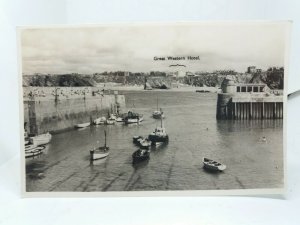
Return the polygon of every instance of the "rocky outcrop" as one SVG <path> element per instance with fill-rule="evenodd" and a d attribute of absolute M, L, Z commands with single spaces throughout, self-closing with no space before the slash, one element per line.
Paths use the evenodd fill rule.
<path fill-rule="evenodd" d="M 158 89 L 170 89 L 172 85 L 172 78 L 170 77 L 153 77 L 151 76 L 146 79 L 145 80 L 145 89 L 149 89 L 153 88 Z"/>

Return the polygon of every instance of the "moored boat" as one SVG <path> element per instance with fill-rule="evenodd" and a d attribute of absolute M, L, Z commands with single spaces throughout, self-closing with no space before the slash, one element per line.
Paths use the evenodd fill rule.
<path fill-rule="evenodd" d="M 141 139 L 143 139 L 143 136 L 134 136 L 133 139 L 133 143 L 138 144 L 139 144 Z"/>
<path fill-rule="evenodd" d="M 114 125 L 115 124 L 115 120 L 110 118 L 106 120 L 106 124 L 109 125 Z"/>
<path fill-rule="evenodd" d="M 45 146 L 41 145 L 43 146 L 34 146 L 32 145 L 31 147 L 26 149 L 25 147 L 25 158 L 30 158 L 35 156 L 40 155 L 42 154 L 44 149 L 45 149 Z"/>
<path fill-rule="evenodd" d="M 86 123 L 77 124 L 76 123 L 75 128 L 84 128 L 90 126 L 90 122 L 88 122 Z"/>
<path fill-rule="evenodd" d="M 29 151 L 37 147 L 36 145 L 32 144 L 28 144 L 26 145 L 25 146 L 25 151 Z"/>
<path fill-rule="evenodd" d="M 153 111 L 152 116 L 154 117 L 152 118 L 159 119 L 164 118 L 164 113 L 161 108 L 159 110 L 158 107 L 158 97 L 157 100 L 157 110 Z"/>
<path fill-rule="evenodd" d="M 118 117 L 114 114 L 110 114 L 110 115 L 109 119 L 112 120 L 116 120 L 117 118 Z"/>
<path fill-rule="evenodd" d="M 101 146 L 97 148 L 95 148 L 91 150 L 90 151 L 90 160 L 95 160 L 104 158 L 108 156 L 109 154 L 109 147 L 107 146 L 106 135 L 106 131 L 104 131 L 105 138 L 105 142 L 104 146 Z"/>
<path fill-rule="evenodd" d="M 143 115 L 129 111 L 124 119 L 125 124 L 128 124 L 139 123 L 143 121 Z"/>
<path fill-rule="evenodd" d="M 161 109 L 159 111 L 157 110 L 152 113 L 153 118 L 157 119 L 164 118 L 164 114 Z"/>
<path fill-rule="evenodd" d="M 150 135 L 149 133 L 148 139 L 154 144 L 156 144 L 158 142 L 168 142 L 169 140 L 169 136 L 167 135 L 165 127 L 164 128 L 162 121 L 162 117 L 161 120 L 161 127 L 157 127 Z"/>
<path fill-rule="evenodd" d="M 116 122 L 121 123 L 119 122 L 124 122 L 124 119 L 121 117 L 117 117 L 116 120 Z"/>
<path fill-rule="evenodd" d="M 96 119 L 92 122 L 96 125 L 105 124 L 106 122 L 106 117 L 101 117 Z"/>
<path fill-rule="evenodd" d="M 203 160 L 204 168 L 212 171 L 224 171 L 226 169 L 226 165 L 223 164 L 219 162 L 215 161 L 211 159 L 205 158 L 204 156 Z"/>
<path fill-rule="evenodd" d="M 39 135 L 32 137 L 30 137 L 30 142 L 34 145 L 36 146 L 48 144 L 51 140 L 52 139 L 52 135 L 48 132 L 47 133 Z"/>
<path fill-rule="evenodd" d="M 144 138 L 140 139 L 139 140 L 139 144 L 140 148 L 147 149 L 151 146 L 151 140 L 150 142 L 148 138 L 142 139 Z"/>
<path fill-rule="evenodd" d="M 133 163 L 142 162 L 140 161 L 148 160 L 150 157 L 150 150 L 142 149 L 140 149 L 136 151 L 132 154 L 133 162 Z"/>

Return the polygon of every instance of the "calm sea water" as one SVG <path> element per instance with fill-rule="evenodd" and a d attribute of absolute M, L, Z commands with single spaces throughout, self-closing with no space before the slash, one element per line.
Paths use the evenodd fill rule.
<path fill-rule="evenodd" d="M 158 190 L 201 190 L 224 189 L 265 188 L 275 188 L 283 186 L 283 120 L 217 121 L 215 116 L 217 95 L 212 93 L 176 92 L 161 91 L 145 92 L 135 92 L 125 92 L 127 108 L 144 115 L 144 121 L 139 125 L 129 125 L 95 126 L 54 135 L 44 155 L 38 158 L 26 160 L 26 183 L 27 191 L 120 191 Z M 170 140 L 168 144 L 155 147 L 151 152 L 150 160 L 136 165 L 132 164 L 132 154 L 137 148 L 132 142 L 132 136 L 137 135 L 148 135 L 161 122 L 151 117 L 152 111 L 156 109 L 157 98 L 166 115 L 164 121 Z M 89 158 L 89 149 L 104 144 L 104 128 L 108 134 L 108 144 L 111 150 L 107 158 L 90 163 Z M 221 173 L 210 173 L 202 168 L 202 157 L 208 157 L 222 162 L 227 165 L 227 169 Z M 267 143 L 260 142 L 260 138 L 264 136 L 267 138 Z"/>

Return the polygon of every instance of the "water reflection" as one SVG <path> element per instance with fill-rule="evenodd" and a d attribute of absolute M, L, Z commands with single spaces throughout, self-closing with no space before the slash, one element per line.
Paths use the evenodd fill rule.
<path fill-rule="evenodd" d="M 271 129 L 282 128 L 283 124 L 283 120 L 281 119 L 274 119 L 276 120 L 270 119 L 267 119 L 263 120 L 221 120 L 217 121 L 216 125 L 217 125 L 218 132 L 222 133 L 229 132 L 236 132 L 245 131 L 246 127 L 246 130 L 257 129 Z"/>
<path fill-rule="evenodd" d="M 137 162 L 132 162 L 132 167 L 136 170 L 143 168 L 145 168 L 148 164 L 151 157 L 151 155 L 149 158 L 143 161 Z"/>
<path fill-rule="evenodd" d="M 30 178 L 34 180 L 41 179 L 45 177 L 44 172 L 46 168 L 45 166 L 45 162 L 43 161 L 33 161 L 32 163 L 28 164 L 26 164 L 26 173 Z"/>

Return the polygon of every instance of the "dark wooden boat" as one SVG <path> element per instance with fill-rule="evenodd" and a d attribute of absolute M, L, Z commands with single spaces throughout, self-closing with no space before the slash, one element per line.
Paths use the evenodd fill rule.
<path fill-rule="evenodd" d="M 143 136 L 134 136 L 133 139 L 133 143 L 138 144 L 139 144 L 141 139 L 143 139 Z"/>
<path fill-rule="evenodd" d="M 150 157 L 150 150 L 142 149 L 140 149 L 136 151 L 132 154 L 133 162 L 133 163 L 142 162 L 140 161 L 148 160 Z"/>
<path fill-rule="evenodd" d="M 148 139 L 153 143 L 151 144 L 155 144 L 157 142 L 167 142 L 169 141 L 169 137 L 166 132 L 166 130 L 163 125 L 162 121 L 162 117 L 161 119 L 161 127 L 157 127 L 153 132 L 149 134 Z"/>
<path fill-rule="evenodd" d="M 132 124 L 136 123 L 138 124 L 143 121 L 143 115 L 129 111 L 125 117 L 124 119 L 124 123 L 127 124 Z"/>

